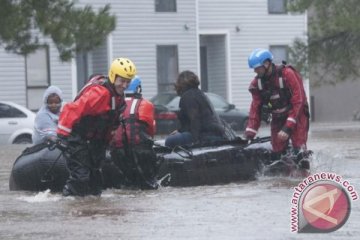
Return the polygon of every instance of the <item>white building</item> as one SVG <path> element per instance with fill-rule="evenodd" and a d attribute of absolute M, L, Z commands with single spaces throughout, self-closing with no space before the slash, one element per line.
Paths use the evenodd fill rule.
<path fill-rule="evenodd" d="M 295 38 L 306 38 L 307 21 L 305 15 L 295 15 L 285 12 L 284 4 L 286 0 L 140 0 L 127 1 L 111 0 L 105 2 L 111 4 L 111 12 L 117 17 L 116 28 L 100 48 L 85 55 L 80 55 L 71 62 L 62 63 L 59 59 L 57 49 L 49 39 L 43 39 L 44 48 L 26 57 L 8 53 L 0 48 L 0 81 L 2 86 L 0 90 L 0 100 L 14 101 L 31 109 L 37 109 L 40 105 L 43 92 L 48 85 L 56 85 L 63 90 L 66 101 L 70 101 L 84 83 L 89 75 L 93 73 L 102 73 L 107 74 L 109 63 L 116 57 L 128 57 L 134 61 L 138 70 L 138 75 L 142 78 L 144 96 L 149 98 L 159 92 L 170 91 L 178 73 L 184 70 L 192 70 L 201 76 L 201 86 L 203 90 L 213 92 L 221 95 L 240 109 L 248 110 L 251 98 L 247 90 L 251 79 L 255 76 L 252 70 L 248 68 L 247 57 L 254 48 L 271 48 L 277 60 L 287 59 L 287 47 L 291 45 Z M 78 6 L 89 4 L 95 9 L 104 6 L 104 0 L 80 0 Z"/>

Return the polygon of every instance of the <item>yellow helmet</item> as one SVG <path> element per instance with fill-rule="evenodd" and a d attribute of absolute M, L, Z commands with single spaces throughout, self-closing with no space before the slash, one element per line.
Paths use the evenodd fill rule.
<path fill-rule="evenodd" d="M 134 64 L 130 59 L 124 58 L 116 58 L 112 63 L 110 67 L 108 77 L 111 83 L 114 84 L 116 76 L 118 75 L 119 76 L 127 79 L 131 79 L 135 76 L 136 72 L 136 68 Z"/>

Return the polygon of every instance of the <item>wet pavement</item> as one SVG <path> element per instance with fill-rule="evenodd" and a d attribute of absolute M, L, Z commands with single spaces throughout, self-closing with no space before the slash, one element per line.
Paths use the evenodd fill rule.
<path fill-rule="evenodd" d="M 80 239 L 264 239 L 360 239 L 360 201 L 351 201 L 351 214 L 344 226 L 332 233 L 320 234 L 299 234 L 290 232 L 290 212 L 293 189 L 302 179 L 279 177 L 265 177 L 260 175 L 258 180 L 244 183 L 234 183 L 223 185 L 180 188 L 165 187 L 152 191 L 118 190 L 110 189 L 105 191 L 101 197 L 65 198 L 58 194 L 52 194 L 47 191 L 38 193 L 21 191 L 13 192 L 8 190 L 8 181 L 12 164 L 16 158 L 26 146 L 20 145 L 0 146 L 0 239 L 57 239 L 61 240 Z M 321 172 L 334 172 L 350 182 L 359 193 L 360 191 L 360 122 L 331 124 L 312 124 L 309 139 L 308 148 L 313 150 L 312 173 Z M 264 128 L 261 134 L 266 135 L 268 129 Z"/>

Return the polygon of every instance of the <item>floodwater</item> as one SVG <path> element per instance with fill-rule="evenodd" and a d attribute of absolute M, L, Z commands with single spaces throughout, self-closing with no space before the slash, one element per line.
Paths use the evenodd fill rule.
<path fill-rule="evenodd" d="M 46 191 L 38 193 L 21 191 L 13 192 L 8 191 L 8 181 L 13 161 L 26 146 L 0 146 L 0 240 L 43 239 L 53 240 L 89 239 L 207 239 L 360 239 L 360 201 L 351 201 L 351 214 L 344 226 L 332 233 L 304 234 L 292 233 L 290 227 L 290 212 L 293 189 L 303 179 L 259 176 L 258 180 L 245 183 L 235 183 L 224 185 L 178 188 L 164 187 L 154 191 L 114 190 L 106 190 L 101 197 L 65 198 L 58 194 L 53 194 Z M 334 172 L 350 182 L 353 187 L 360 193 L 360 122 L 333 124 L 312 124 L 308 147 L 314 151 L 312 166 L 312 173 L 323 172 Z"/>

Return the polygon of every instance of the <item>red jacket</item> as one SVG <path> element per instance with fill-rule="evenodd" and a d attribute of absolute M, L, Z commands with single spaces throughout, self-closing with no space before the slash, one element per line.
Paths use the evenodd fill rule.
<path fill-rule="evenodd" d="M 119 119 L 120 115 L 123 110 L 121 106 L 125 104 L 123 97 L 118 95 L 112 90 L 104 84 L 95 83 L 84 87 L 77 97 L 74 102 L 67 103 L 60 114 L 57 133 L 64 136 L 69 136 L 72 131 L 79 133 L 82 137 L 89 138 L 98 137 L 108 139 L 111 132 L 115 126 L 119 124 Z"/>
<path fill-rule="evenodd" d="M 287 119 L 284 127 L 292 129 L 296 126 L 299 114 L 304 113 L 304 109 L 307 104 L 307 99 L 304 88 L 302 80 L 300 74 L 291 67 L 281 67 L 272 65 L 276 67 L 275 73 L 273 77 L 269 80 L 268 87 L 264 86 L 260 86 L 261 82 L 258 78 L 253 79 L 250 85 L 249 90 L 252 95 L 252 101 L 250 109 L 249 120 L 248 125 L 246 131 L 248 131 L 256 133 L 260 126 L 261 120 L 260 112 L 264 97 L 261 93 L 265 90 L 269 90 L 270 86 L 271 97 L 272 99 L 276 98 L 281 90 L 279 89 L 283 89 L 289 93 L 287 96 L 283 96 L 282 102 L 286 101 L 289 108 L 284 108 Z M 273 110 L 272 114 L 277 111 L 281 112 L 281 109 L 277 110 Z M 281 71 L 281 77 L 279 76 Z"/>
<path fill-rule="evenodd" d="M 153 138 L 155 133 L 154 108 L 153 104 L 149 101 L 141 97 L 127 97 L 126 100 L 127 107 L 123 114 L 123 117 L 125 121 L 126 129 L 126 136 L 128 143 L 126 144 L 138 144 L 142 142 L 144 136 L 148 138 Z M 119 126 L 112 140 L 111 145 L 117 147 L 123 147 L 124 135 L 124 131 L 123 126 Z"/>

